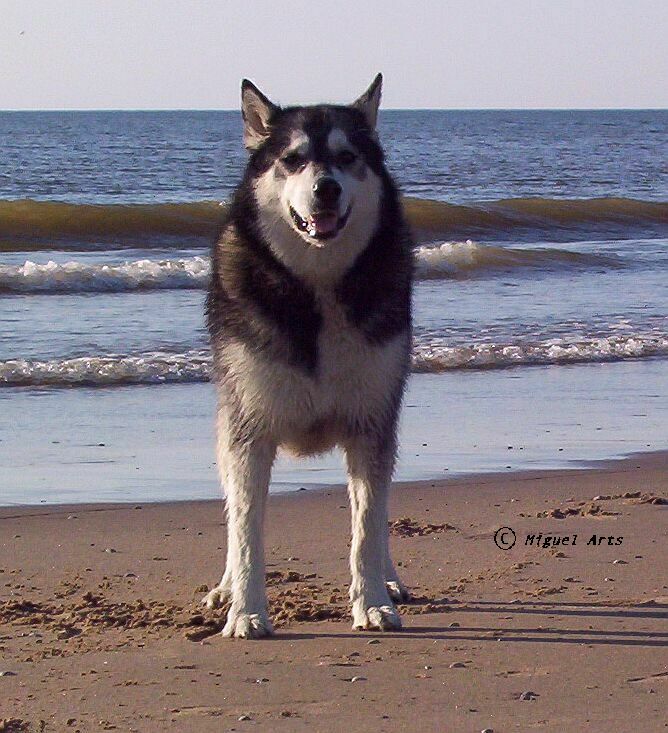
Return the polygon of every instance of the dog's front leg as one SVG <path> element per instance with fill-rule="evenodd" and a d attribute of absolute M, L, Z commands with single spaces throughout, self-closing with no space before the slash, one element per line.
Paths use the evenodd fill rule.
<path fill-rule="evenodd" d="M 227 566 L 221 583 L 229 586 L 231 603 L 223 633 L 226 637 L 257 638 L 271 634 L 273 630 L 268 615 L 266 594 L 263 532 L 264 514 L 272 464 L 275 456 L 276 447 L 270 440 L 260 439 L 230 441 L 223 452 L 225 463 L 223 474 L 225 481 L 228 535 Z"/>
<path fill-rule="evenodd" d="M 359 435 L 345 446 L 349 477 L 349 491 L 352 514 L 352 542 L 350 560 L 352 579 L 350 594 L 352 605 L 353 628 L 389 630 L 401 628 L 400 618 L 388 594 L 386 583 L 386 563 L 389 559 L 388 540 L 387 507 L 388 492 L 394 461 L 395 444 L 392 438 L 381 440 Z"/>

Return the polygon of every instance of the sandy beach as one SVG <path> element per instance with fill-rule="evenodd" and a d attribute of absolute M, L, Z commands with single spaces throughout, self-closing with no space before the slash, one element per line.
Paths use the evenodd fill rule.
<path fill-rule="evenodd" d="M 0 511 L 0 731 L 397 731 L 609 731 L 666 730 L 668 581 L 665 560 L 667 531 L 668 457 L 656 452 L 580 470 L 496 474 L 394 486 L 391 508 L 392 551 L 415 600 L 402 608 L 405 629 L 400 634 L 352 632 L 346 603 L 349 512 L 343 487 L 271 496 L 267 532 L 267 581 L 277 634 L 273 640 L 244 642 L 221 638 L 222 613 L 202 610 L 197 601 L 222 573 L 224 542 L 222 503 L 212 501 L 148 504 L 6 507 Z M 547 536 L 569 537 L 568 544 L 544 547 Z"/>
<path fill-rule="evenodd" d="M 0 733 L 668 733 L 668 8 L 662 2 L 431 2 L 400 9 L 381 3 L 111 2 L 8 0 L 0 5 L 0 655 Z M 276 634 L 255 641 L 224 637 L 229 605 L 211 610 L 228 553 L 224 488 L 230 492 L 234 603 L 227 632 L 268 631 L 266 609 Z M 258 561 L 258 514 L 242 495 L 267 484 L 264 567 Z M 350 547 L 354 549 L 356 625 L 394 626 L 388 631 L 352 629 Z M 388 609 L 378 560 L 383 562 L 402 622 Z M 389 515 L 375 510 L 393 463 Z M 357 520 L 352 543 L 348 471 Z M 268 605 L 257 593 L 265 571 Z M 386 557 L 385 519 L 393 564 Z"/>

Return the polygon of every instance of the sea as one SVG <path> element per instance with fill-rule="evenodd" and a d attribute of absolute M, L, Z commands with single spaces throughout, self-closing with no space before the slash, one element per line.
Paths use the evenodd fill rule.
<path fill-rule="evenodd" d="M 450 475 L 545 468 L 568 469 L 637 452 L 668 449 L 668 110 L 600 111 L 387 111 L 380 112 L 379 131 L 390 169 L 402 189 L 406 213 L 415 235 L 416 271 L 412 372 L 402 417 L 398 480 L 432 479 Z M 94 111 L 90 112 L 0 112 L 0 504 L 157 501 L 219 497 L 213 443 L 214 390 L 208 382 L 211 360 L 202 311 L 209 272 L 209 249 L 246 162 L 240 113 L 233 111 Z M 344 482 L 340 454 L 304 461 L 279 457 L 271 490 L 286 491 Z"/>

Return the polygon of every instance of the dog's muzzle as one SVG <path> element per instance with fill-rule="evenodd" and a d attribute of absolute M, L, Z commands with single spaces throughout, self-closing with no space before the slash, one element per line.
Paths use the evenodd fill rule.
<path fill-rule="evenodd" d="M 291 205 L 289 210 L 293 221 L 297 229 L 305 233 L 310 237 L 316 240 L 321 241 L 330 239 L 334 237 L 343 229 L 347 222 L 351 211 L 352 205 L 349 206 L 344 215 L 339 217 L 337 211 L 326 209 L 314 212 L 307 218 L 303 218 Z"/>

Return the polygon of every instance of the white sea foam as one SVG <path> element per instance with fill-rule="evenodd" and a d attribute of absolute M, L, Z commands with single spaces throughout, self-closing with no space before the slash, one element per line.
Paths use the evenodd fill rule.
<path fill-rule="evenodd" d="M 493 369 L 524 366 L 606 362 L 634 358 L 668 356 L 668 334 L 654 333 L 639 333 L 569 341 L 562 339 L 553 339 L 540 342 L 499 344 L 482 343 L 465 346 L 450 346 L 437 339 L 419 341 L 413 346 L 412 371 L 418 373 L 439 373 L 453 370 L 472 369 Z M 105 355 L 46 361 L 18 359 L 0 362 L 0 386 L 100 386 L 203 382 L 209 379 L 211 371 L 211 358 L 208 350 L 193 350 L 184 353 L 150 352 L 134 355 Z"/>
<path fill-rule="evenodd" d="M 151 289 L 201 289 L 206 287 L 210 271 L 209 257 L 196 256 L 182 259 L 156 260 L 146 259 L 118 264 L 90 264 L 73 261 L 61 264 L 50 261 L 46 264 L 37 264 L 29 260 L 20 266 L 0 266 L 0 292 L 23 293 L 66 293 L 121 292 Z"/>
<path fill-rule="evenodd" d="M 193 351 L 177 354 L 162 352 L 152 352 L 136 355 L 119 355 L 91 356 L 47 361 L 18 359 L 0 362 L 0 386 L 110 386 L 200 382 L 208 380 L 212 361 L 208 350 Z"/>
<path fill-rule="evenodd" d="M 481 271 L 497 270 L 536 269 L 552 270 L 575 267 L 600 266 L 618 266 L 622 263 L 618 259 L 607 256 L 554 248 L 510 248 L 478 243 L 467 240 L 419 246 L 416 250 L 416 270 L 418 279 L 435 279 L 468 275 Z"/>
<path fill-rule="evenodd" d="M 668 356 L 668 334 L 648 333 L 574 340 L 553 339 L 537 342 L 506 344 L 484 343 L 467 346 L 448 346 L 437 340 L 427 343 L 416 343 L 413 354 L 412 367 L 413 372 L 435 373 L 459 369 L 479 369 L 504 368 L 516 366 L 550 365 L 604 362 L 643 357 Z"/>
<path fill-rule="evenodd" d="M 145 259 L 118 264 L 91 264 L 73 261 L 60 264 L 52 261 L 40 265 L 29 260 L 20 266 L 0 265 L 0 293 L 28 294 L 33 293 L 51 294 L 74 293 L 117 292 L 158 289 L 201 289 L 206 288 L 210 274 L 210 262 L 207 256 L 196 256 L 179 259 Z M 520 269 L 554 269 L 568 267 L 620 264 L 609 257 L 550 248 L 534 249 L 508 248 L 482 244 L 468 240 L 420 246 L 415 250 L 417 279 L 436 279 L 470 275 L 478 271 Z"/>

